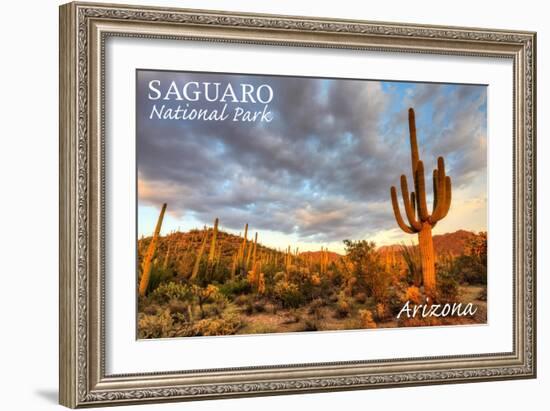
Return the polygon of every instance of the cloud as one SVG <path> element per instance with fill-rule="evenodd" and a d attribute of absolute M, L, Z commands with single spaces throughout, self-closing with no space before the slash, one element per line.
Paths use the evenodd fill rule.
<path fill-rule="evenodd" d="M 168 201 L 171 212 L 179 218 L 191 217 L 207 225 L 218 216 L 225 227 L 240 230 L 246 222 L 256 229 L 276 231 L 297 236 L 303 241 L 340 241 L 345 238 L 359 238 L 395 228 L 389 195 L 389 186 L 398 184 L 400 173 L 411 174 L 406 110 L 410 104 L 415 107 L 422 155 L 428 170 L 435 165 L 437 156 L 445 156 L 449 173 L 457 185 L 479 184 L 478 174 L 485 172 L 486 93 L 484 86 L 439 85 L 408 83 L 395 87 L 393 83 L 369 81 L 190 73 L 138 71 L 137 117 L 138 192 L 140 205 L 157 205 Z M 266 124 L 258 123 L 149 120 L 150 102 L 146 101 L 147 85 L 150 79 L 186 81 L 260 84 L 267 83 L 274 89 L 274 100 L 269 104 L 275 120 Z M 219 103 L 201 103 L 201 108 L 217 108 Z M 250 104 L 246 108 L 261 109 L 261 104 Z"/>

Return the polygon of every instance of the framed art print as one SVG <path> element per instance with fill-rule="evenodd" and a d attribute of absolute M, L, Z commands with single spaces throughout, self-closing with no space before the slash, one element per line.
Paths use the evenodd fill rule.
<path fill-rule="evenodd" d="M 60 152 L 61 156 L 60 403 L 70 407 L 463 382 L 535 377 L 536 373 L 535 336 L 535 33 L 187 10 L 71 3 L 60 8 Z"/>

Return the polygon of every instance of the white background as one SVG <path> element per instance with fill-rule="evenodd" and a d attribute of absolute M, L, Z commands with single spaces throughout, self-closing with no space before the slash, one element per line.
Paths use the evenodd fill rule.
<path fill-rule="evenodd" d="M 0 173 L 1 189 L 0 214 L 2 218 L 0 244 L 2 266 L 0 303 L 1 313 L 0 367 L 1 407 L 8 410 L 32 410 L 57 409 L 57 353 L 58 347 L 57 294 L 57 226 L 58 180 L 57 127 L 58 1 L 9 2 L 3 5 L 3 23 L 0 27 L 2 48 L 0 118 Z M 543 156 L 550 148 L 544 137 L 550 133 L 546 112 L 550 110 L 548 80 L 542 74 L 550 70 L 548 40 L 550 34 L 542 2 L 524 0 L 520 3 L 467 1 L 450 3 L 431 1 L 391 1 L 366 3 L 343 0 L 337 2 L 277 1 L 226 1 L 222 3 L 214 0 L 174 1 L 154 0 L 156 5 L 202 8 L 376 20 L 534 30 L 538 32 L 538 85 L 539 183 L 550 174 L 550 165 Z M 539 379 L 533 380 L 423 387 L 215 401 L 186 404 L 147 405 L 125 409 L 238 410 L 310 409 L 381 408 L 394 410 L 429 403 L 432 407 L 451 410 L 504 409 L 544 409 L 550 386 L 548 349 L 548 321 L 550 306 L 547 300 L 539 297 Z M 549 222 L 544 210 L 550 206 L 548 185 L 539 184 L 539 296 L 550 286 L 548 278 L 548 257 L 543 254 L 548 237 L 543 230 Z"/>
<path fill-rule="evenodd" d="M 247 45 L 163 40 L 111 38 L 106 43 L 106 154 L 107 208 L 106 239 L 106 374 L 122 374 L 196 369 L 327 362 L 469 354 L 512 351 L 512 240 L 512 207 L 501 207 L 512 202 L 512 178 L 503 181 L 503 176 L 512 176 L 512 82 L 513 74 L 511 60 L 448 56 L 407 55 L 395 53 L 367 53 L 348 50 L 304 49 L 285 47 L 258 47 Z M 488 324 L 474 326 L 409 328 L 329 332 L 229 336 L 222 338 L 179 338 L 135 341 L 135 231 L 135 113 L 127 105 L 135 100 L 135 69 L 141 67 L 160 69 L 184 69 L 193 71 L 244 72 L 357 78 L 361 77 L 390 79 L 488 84 L 488 189 L 489 272 Z M 345 350 L 326 348 L 345 346 Z"/>

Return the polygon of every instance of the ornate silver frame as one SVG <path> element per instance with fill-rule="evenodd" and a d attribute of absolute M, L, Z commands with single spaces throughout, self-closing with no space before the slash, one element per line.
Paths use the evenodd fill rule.
<path fill-rule="evenodd" d="M 282 394 L 525 378 L 536 377 L 536 129 L 535 123 L 536 81 L 536 33 L 528 32 L 309 18 L 298 17 L 81 3 L 70 3 L 60 7 L 60 403 L 69 407 L 99 406 L 119 404 Z M 249 43 L 271 45 L 342 48 L 413 53 L 467 55 L 505 58 L 513 60 L 514 120 L 514 322 L 514 351 L 480 355 L 401 359 L 229 369 L 131 375 L 106 375 L 104 365 L 103 268 L 104 214 L 103 87 L 104 41 L 108 36 L 122 36 Z"/>

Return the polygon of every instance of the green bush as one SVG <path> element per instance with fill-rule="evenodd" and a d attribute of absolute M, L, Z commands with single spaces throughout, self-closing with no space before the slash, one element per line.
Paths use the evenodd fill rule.
<path fill-rule="evenodd" d="M 248 325 L 246 329 L 246 334 L 264 334 L 275 333 L 277 332 L 277 328 L 276 326 L 272 324 L 257 323 L 253 323 L 249 325 Z"/>
<path fill-rule="evenodd" d="M 355 295 L 355 301 L 360 304 L 362 304 L 366 303 L 367 299 L 366 293 L 360 292 Z"/>
<path fill-rule="evenodd" d="M 454 260 L 453 267 L 453 273 L 457 280 L 464 283 L 486 285 L 487 283 L 487 268 L 486 261 L 470 255 L 461 255 Z"/>
<path fill-rule="evenodd" d="M 437 296 L 438 302 L 443 303 L 453 303 L 457 301 L 459 294 L 459 286 L 458 282 L 452 273 L 445 271 L 441 271 L 438 273 L 437 284 Z"/>
<path fill-rule="evenodd" d="M 234 303 L 239 306 L 243 306 L 248 305 L 252 298 L 252 296 L 245 295 L 243 294 L 244 295 L 239 295 L 234 299 Z"/>
<path fill-rule="evenodd" d="M 237 332 L 243 325 L 239 315 L 235 314 L 226 314 L 220 318 L 210 319 L 203 319 L 196 322 L 187 330 L 187 336 L 208 336 L 231 335 L 236 334 Z"/>
<path fill-rule="evenodd" d="M 143 339 L 169 337 L 172 329 L 173 323 L 169 310 L 165 310 L 154 315 L 148 315 L 143 313 L 139 313 L 138 318 L 138 338 Z"/>
<path fill-rule="evenodd" d="M 384 321 L 388 320 L 391 316 L 391 313 L 388 306 L 386 304 L 382 303 L 377 303 L 375 309 L 375 317 L 377 321 Z"/>
<path fill-rule="evenodd" d="M 162 283 L 153 291 L 151 295 L 151 299 L 158 302 L 162 304 L 170 302 L 172 300 L 179 300 L 184 301 L 192 299 L 192 292 L 190 288 L 186 285 L 178 283 L 172 282 Z"/>
<path fill-rule="evenodd" d="M 353 278 L 357 279 L 356 289 L 364 290 L 378 302 L 383 302 L 386 298 L 388 288 L 391 282 L 391 277 L 386 271 L 381 259 L 380 253 L 377 252 L 375 243 L 363 240 L 356 241 L 344 240 L 347 257 L 353 265 Z"/>
<path fill-rule="evenodd" d="M 338 300 L 336 306 L 336 313 L 338 317 L 343 318 L 347 317 L 351 314 L 352 306 L 350 299 L 346 296 L 344 292 L 341 292 L 338 297 Z"/>
<path fill-rule="evenodd" d="M 232 298 L 243 294 L 247 294 L 251 292 L 251 286 L 247 279 L 238 279 L 234 280 L 231 280 L 219 286 L 219 290 L 221 294 L 228 298 Z"/>
<path fill-rule="evenodd" d="M 403 307 L 403 302 L 398 289 L 394 287 L 390 287 L 387 298 L 386 303 L 389 313 L 389 315 L 397 315 Z"/>
<path fill-rule="evenodd" d="M 304 298 L 300 291 L 299 287 L 295 283 L 291 283 L 283 280 L 277 283 L 274 288 L 274 294 L 276 299 L 278 299 L 285 308 L 296 308 L 304 303 Z"/>
<path fill-rule="evenodd" d="M 165 269 L 156 265 L 152 265 L 151 271 L 146 293 L 148 295 L 151 293 L 162 283 L 169 280 L 173 277 L 171 270 Z"/>
<path fill-rule="evenodd" d="M 364 309 L 359 311 L 359 316 L 361 324 L 361 328 L 369 329 L 370 328 L 377 328 L 377 325 L 373 318 L 373 313 L 369 310 Z"/>

